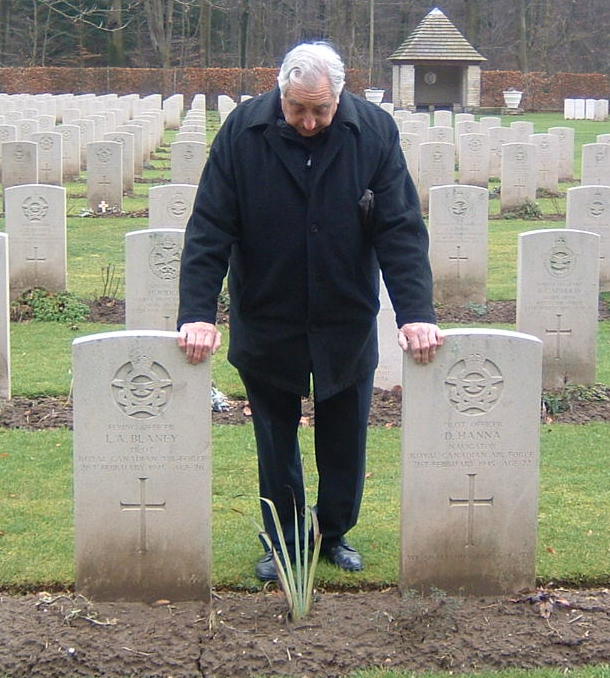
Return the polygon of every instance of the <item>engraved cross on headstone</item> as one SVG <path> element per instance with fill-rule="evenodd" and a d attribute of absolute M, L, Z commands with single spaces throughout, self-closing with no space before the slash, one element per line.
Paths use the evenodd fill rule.
<path fill-rule="evenodd" d="M 519 197 L 526 194 L 527 186 L 525 181 L 525 177 L 519 173 L 516 178 L 514 183 L 514 187 L 517 191 Z"/>
<path fill-rule="evenodd" d="M 50 166 L 48 162 L 45 165 L 39 168 L 39 171 L 42 176 L 41 178 L 45 180 L 49 178 L 49 176 L 51 173 L 53 168 Z"/>
<path fill-rule="evenodd" d="M 461 246 L 458 244 L 456 247 L 456 255 L 448 257 L 450 261 L 455 261 L 457 266 L 457 278 L 460 278 L 460 261 L 464 261 L 468 260 L 468 257 L 460 255 Z"/>
<path fill-rule="evenodd" d="M 38 256 L 38 246 L 33 246 L 34 253 L 32 257 L 26 257 L 26 261 L 34 263 L 34 279 L 37 283 L 38 279 L 38 262 L 46 261 L 46 257 Z"/>
<path fill-rule="evenodd" d="M 99 210 L 103 213 L 105 213 L 107 209 L 109 206 L 110 205 L 103 200 L 98 204 L 98 206 Z"/>
<path fill-rule="evenodd" d="M 449 498 L 449 505 L 459 507 L 465 506 L 468 510 L 467 516 L 468 524 L 467 541 L 466 546 L 474 546 L 474 509 L 478 506 L 493 506 L 493 496 L 485 499 L 475 497 L 475 478 L 477 474 L 473 473 L 467 474 L 468 480 L 468 498 L 462 499 L 457 499 Z"/>
<path fill-rule="evenodd" d="M 564 335 L 568 336 L 572 334 L 572 329 L 561 329 L 561 323 L 562 313 L 556 314 L 557 320 L 557 325 L 555 329 L 545 329 L 545 334 L 550 335 L 556 335 L 556 346 L 555 359 L 558 360 L 560 359 L 560 352 L 561 336 Z"/>
<path fill-rule="evenodd" d="M 147 541 L 146 511 L 161 511 L 165 510 L 166 502 L 154 503 L 146 503 L 146 485 L 147 477 L 138 478 L 140 486 L 140 499 L 138 503 L 129 503 L 120 501 L 121 511 L 139 511 L 140 517 L 140 535 L 138 552 L 142 554 L 147 552 L 148 548 Z"/>

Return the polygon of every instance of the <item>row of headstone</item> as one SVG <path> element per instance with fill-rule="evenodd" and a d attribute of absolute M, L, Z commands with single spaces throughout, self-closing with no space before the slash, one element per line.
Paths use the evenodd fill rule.
<path fill-rule="evenodd" d="M 545 361 L 545 387 L 554 388 L 559 384 L 554 374 L 557 370 L 569 383 L 592 383 L 596 369 L 594 345 L 596 341 L 597 292 L 610 290 L 610 187 L 590 186 L 568 188 L 567 200 L 566 228 L 541 231 L 539 237 L 545 248 L 527 252 L 519 260 L 519 304 L 529 309 L 532 320 L 547 326 L 540 332 L 531 324 L 520 325 L 519 329 L 534 334 L 545 342 L 545 351 L 554 351 L 554 361 Z M 488 191 L 481 187 L 455 185 L 433 187 L 430 191 L 429 229 L 430 239 L 429 254 L 435 282 L 434 299 L 438 304 L 482 305 L 486 303 L 488 216 Z M 400 385 L 400 349 L 397 344 L 395 317 L 387 291 L 382 282 L 380 294 L 380 311 L 378 317 L 379 365 L 375 375 L 375 386 L 390 390 Z M 567 350 L 558 355 L 559 342 L 567 335 L 566 327 L 553 327 L 551 322 L 559 314 L 578 330 L 573 333 L 574 346 L 582 348 L 585 357 L 575 361 Z M 561 248 L 561 233 L 581 232 L 587 230 L 586 247 Z M 551 321 L 539 308 L 541 291 L 555 290 Z M 573 283 L 573 276 L 583 272 L 592 277 L 590 284 Z M 570 311 L 573 306 L 589 316 L 587 322 L 582 322 Z M 539 273 L 548 277 L 546 285 L 537 285 L 532 282 Z M 574 363 L 588 363 L 589 371 L 585 372 Z M 563 309 L 557 305 L 564 297 L 568 307 Z"/>
<path fill-rule="evenodd" d="M 206 109 L 206 96 L 202 94 L 194 97 L 190 107 L 186 114 L 173 143 L 170 148 L 171 163 L 170 180 L 172 184 L 192 186 L 198 184 L 204 166 L 207 159 L 207 132 Z M 172 223 L 157 224 L 162 227 L 172 226 Z M 192 201 L 185 197 L 187 203 L 192 207 Z M 176 227 L 184 227 L 184 224 Z"/>
<path fill-rule="evenodd" d="M 98 600 L 210 600 L 212 550 L 211 527 L 211 455 L 209 402 L 210 386 L 209 362 L 190 366 L 177 345 L 175 332 L 125 331 L 82 337 L 73 343 L 74 403 L 74 460 L 76 583 L 77 591 Z M 451 593 L 492 595 L 532 588 L 535 584 L 535 561 L 539 460 L 539 415 L 542 344 L 537 338 L 516 332 L 476 330 L 449 330 L 433 364 L 422 367 L 407 356 L 404 361 L 403 396 L 403 489 L 401 516 L 400 586 L 403 591 L 441 589 Z"/>
<path fill-rule="evenodd" d="M 568 98 L 564 100 L 564 119 L 583 119 L 599 121 L 603 121 L 608 119 L 609 105 L 608 99 L 594 99 L 590 98 L 584 99 L 574 99 Z"/>

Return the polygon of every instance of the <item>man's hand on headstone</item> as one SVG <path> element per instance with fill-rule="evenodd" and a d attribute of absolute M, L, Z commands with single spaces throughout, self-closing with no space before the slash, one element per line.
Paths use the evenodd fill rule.
<path fill-rule="evenodd" d="M 203 322 L 184 323 L 180 329 L 178 339 L 178 345 L 185 351 L 188 362 L 194 364 L 200 363 L 216 352 L 221 344 L 221 335 L 214 324 Z"/>
<path fill-rule="evenodd" d="M 404 351 L 409 351 L 416 362 L 426 364 L 434 360 L 436 353 L 436 349 L 443 344 L 443 337 L 440 328 L 434 324 L 422 322 L 406 323 L 398 330 L 398 343 Z"/>

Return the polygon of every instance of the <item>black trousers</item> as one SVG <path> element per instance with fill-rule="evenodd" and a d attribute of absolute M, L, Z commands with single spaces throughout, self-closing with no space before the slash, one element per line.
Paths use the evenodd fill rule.
<path fill-rule="evenodd" d="M 342 536 L 356 524 L 362 498 L 365 470 L 367 428 L 373 384 L 373 372 L 367 377 L 332 397 L 319 401 L 314 396 L 315 412 L 315 455 L 319 479 L 317 501 L 317 514 L 322 535 L 328 541 Z M 301 526 L 305 498 L 302 466 L 297 434 L 301 413 L 301 396 L 280 389 L 242 370 L 241 375 L 250 402 L 257 446 L 260 496 L 271 499 L 275 504 L 289 549 L 294 549 L 295 540 L 294 511 L 295 501 Z M 274 544 L 278 545 L 277 533 L 268 506 L 261 502 L 264 525 Z M 302 545 L 303 534 L 298 537 Z"/>

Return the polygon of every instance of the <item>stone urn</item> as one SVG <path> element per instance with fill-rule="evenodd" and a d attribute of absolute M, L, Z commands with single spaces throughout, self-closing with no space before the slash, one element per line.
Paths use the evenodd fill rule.
<path fill-rule="evenodd" d="M 524 92 L 512 89 L 503 91 L 503 95 L 506 107 L 510 109 L 517 109 L 521 101 L 522 95 Z"/>
<path fill-rule="evenodd" d="M 368 88 L 364 90 L 365 98 L 369 101 L 378 105 L 382 102 L 385 91 L 384 89 Z"/>

